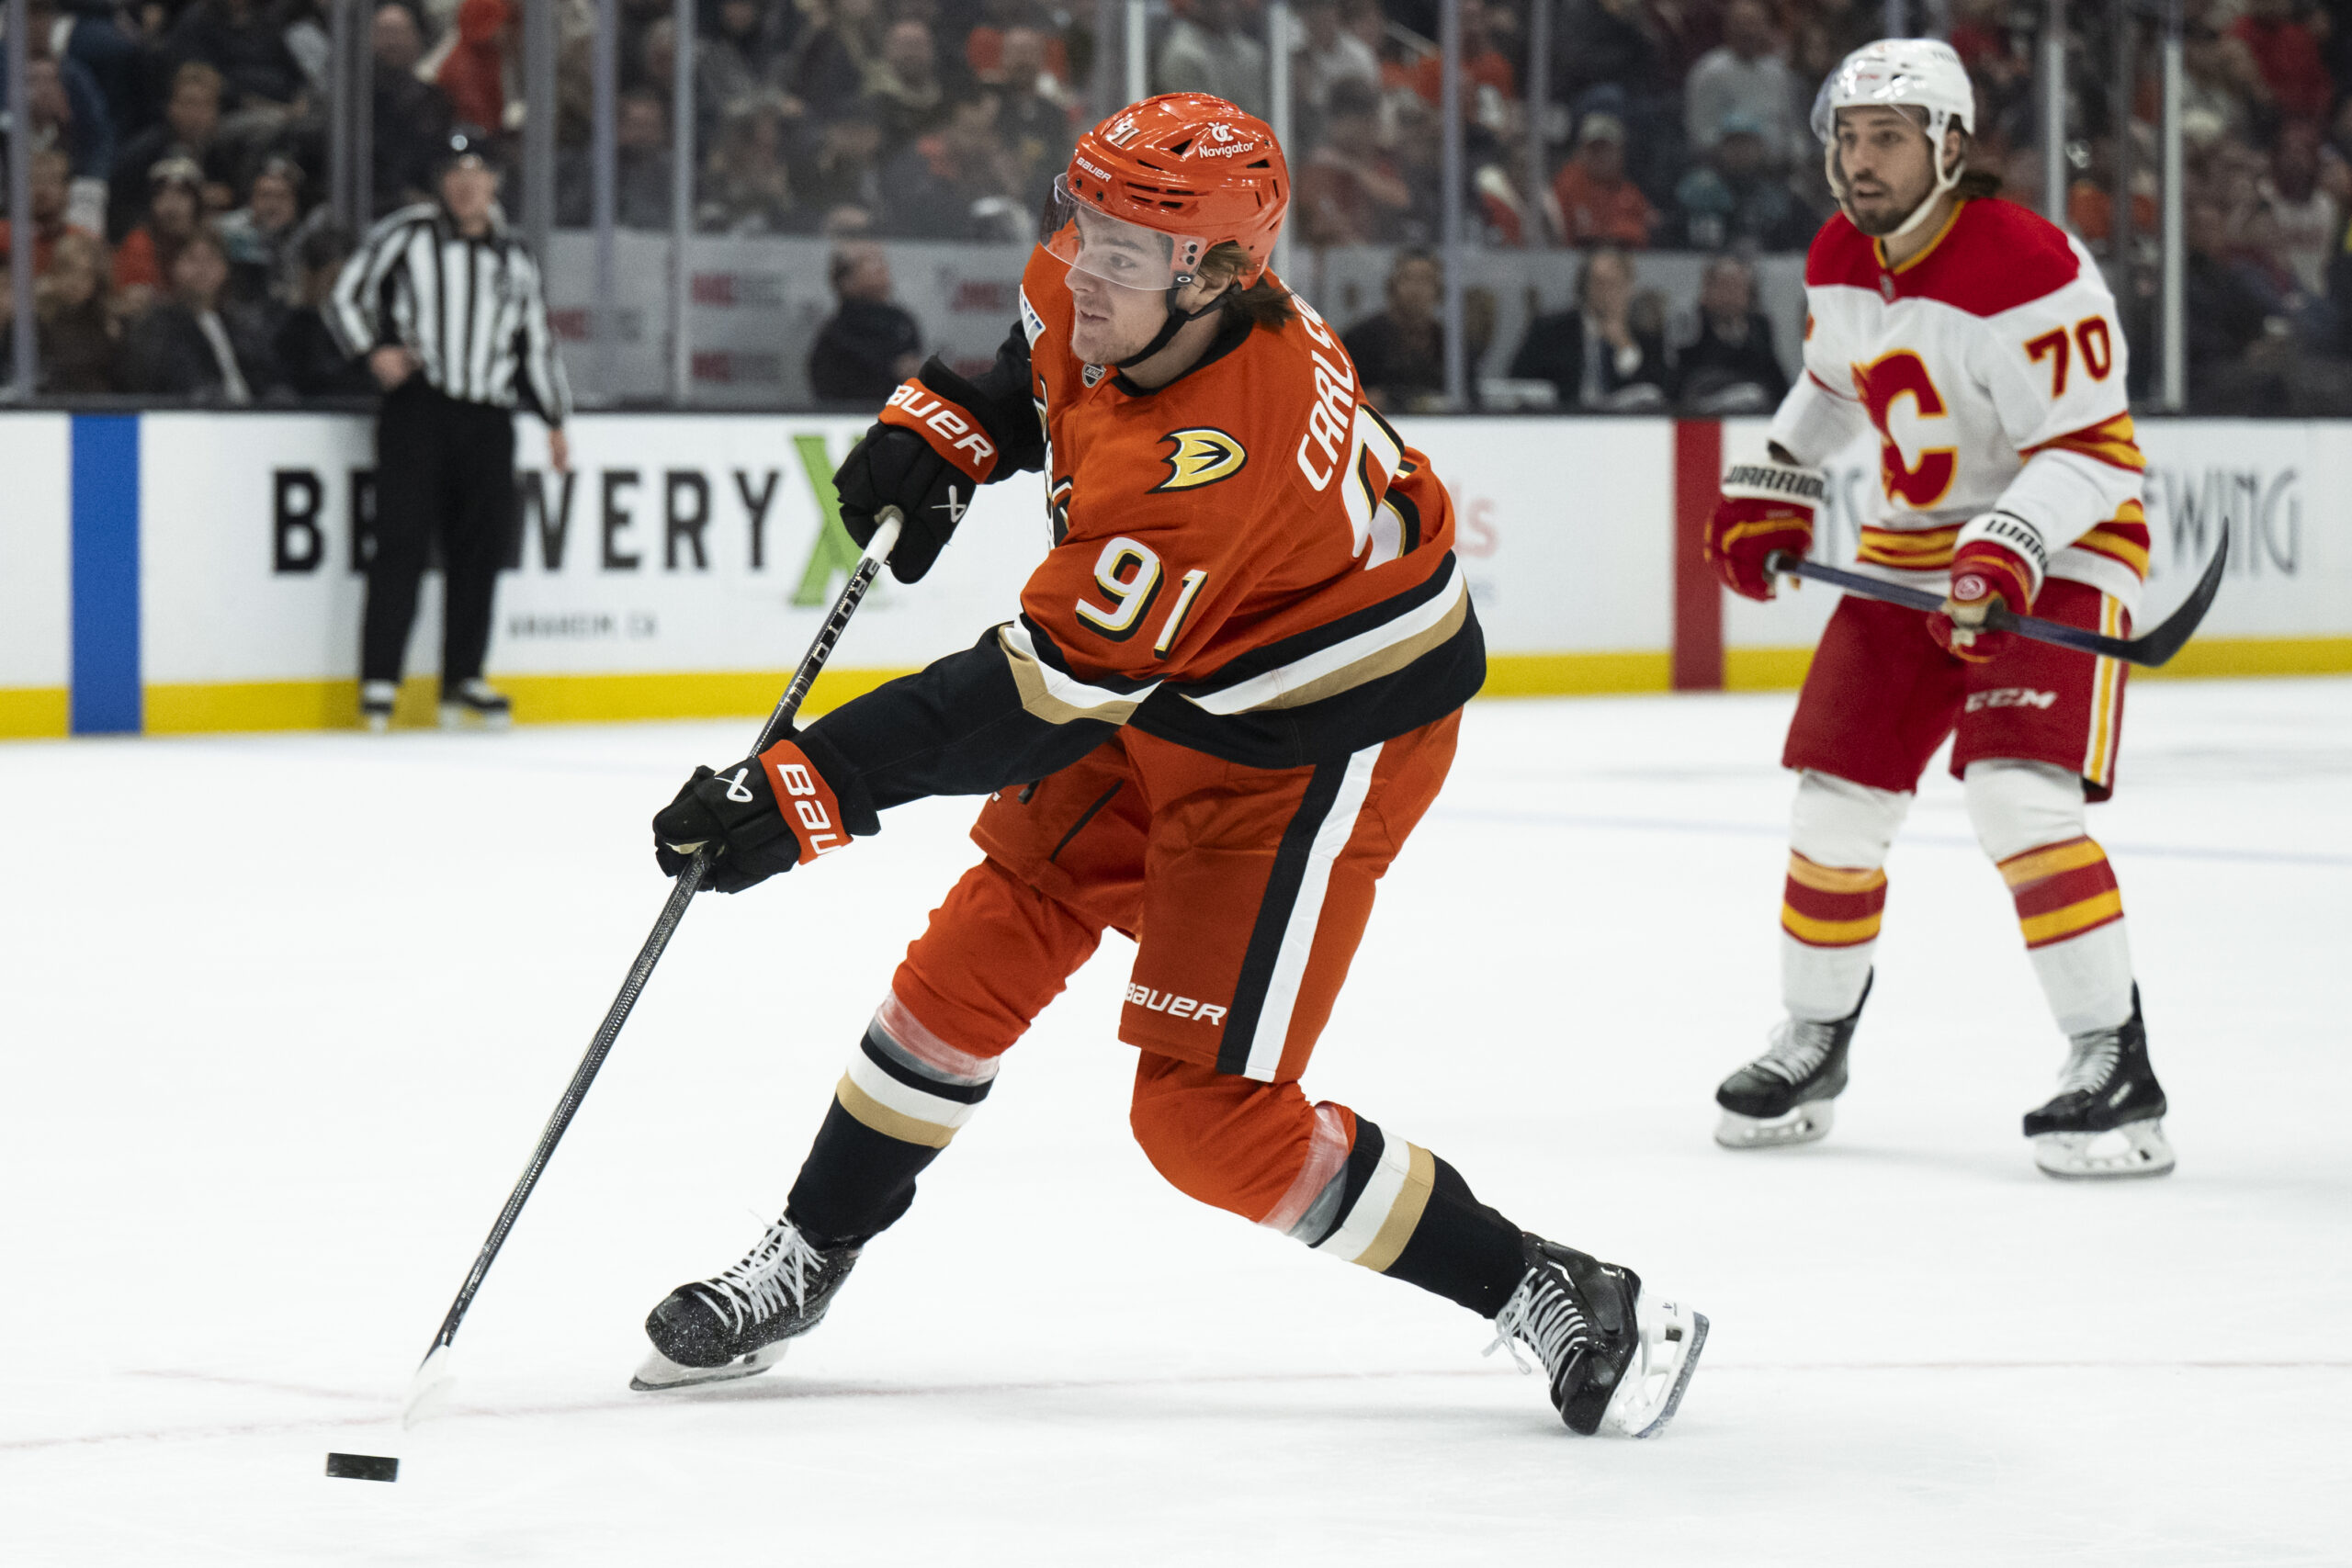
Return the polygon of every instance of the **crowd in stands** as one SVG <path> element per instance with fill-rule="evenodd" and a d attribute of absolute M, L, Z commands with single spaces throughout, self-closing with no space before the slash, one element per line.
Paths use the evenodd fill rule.
<path fill-rule="evenodd" d="M 304 318 L 349 240 L 322 219 L 330 39 L 322 0 L 29 0 L 28 105 L 8 118 L 36 139 L 32 187 L 44 390 L 262 399 L 358 386 Z M 674 137 L 692 136 L 693 224 L 708 233 L 1014 242 L 1023 239 L 1124 40 L 1094 36 L 1100 7 L 1081 0 L 698 0 L 693 38 L 679 39 L 672 0 L 619 0 L 616 219 L 626 228 L 670 227 Z M 1467 228 L 1477 244 L 1590 249 L 1585 293 L 1607 294 L 1612 264 L 1654 248 L 1744 254 L 1802 249 L 1831 207 L 1808 115 L 1815 87 L 1845 52 L 1880 32 L 1883 0 L 1552 0 L 1542 108 L 1531 110 L 1530 0 L 1461 0 Z M 2352 17 L 2315 0 L 2186 0 L 2191 393 L 2205 406 L 2258 412 L 2352 409 Z M 1155 6 L 1147 51 L 1152 89 L 1201 88 L 1267 114 L 1277 64 L 1291 73 L 1296 240 L 1306 245 L 1434 245 L 1443 226 L 1438 0 L 1297 0 L 1288 61 L 1269 54 L 1263 0 L 1172 0 Z M 520 0 L 384 0 L 360 40 L 375 61 L 369 168 L 376 215 L 423 194 L 435 149 L 457 123 L 514 138 L 522 123 Z M 2124 295 L 2143 391 L 2154 365 L 2157 73 L 2154 28 L 2139 27 L 2132 101 L 2116 102 L 2109 6 L 2075 6 L 2066 209 Z M 2034 62 L 2041 0 L 1913 0 L 1947 30 L 1979 87 L 1976 166 L 2001 174 L 2013 198 L 2041 203 Z M 594 0 L 551 0 L 557 6 L 556 221 L 582 226 L 593 215 Z M 1556 342 L 1521 345 L 1587 401 L 1618 369 L 1672 396 L 1684 347 L 1600 354 L 1563 329 Z M 678 126 L 673 87 L 683 47 L 694 85 L 691 126 Z M 2128 220 L 2112 209 L 2128 164 Z M 1541 174 L 1530 171 L 1531 130 L 1543 143 Z"/>

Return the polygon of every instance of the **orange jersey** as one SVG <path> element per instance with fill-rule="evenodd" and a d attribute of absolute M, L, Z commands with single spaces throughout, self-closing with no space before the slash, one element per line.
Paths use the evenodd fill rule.
<path fill-rule="evenodd" d="M 1451 498 L 1428 465 L 1366 402 L 1339 337 L 1295 294 L 1295 319 L 1277 329 L 1230 322 L 1202 362 L 1165 387 L 1145 390 L 1114 370 L 1083 365 L 1069 349 L 1073 315 L 1064 264 L 1039 250 L 1024 273 L 1021 314 L 1043 445 L 1054 547 L 1023 590 L 1023 621 L 1003 630 L 1009 654 L 1067 665 L 1068 674 L 1108 698 L 1066 704 L 1253 765 L 1283 766 L 1380 741 L 1458 707 L 1483 678 L 1483 649 L 1453 547 Z"/>

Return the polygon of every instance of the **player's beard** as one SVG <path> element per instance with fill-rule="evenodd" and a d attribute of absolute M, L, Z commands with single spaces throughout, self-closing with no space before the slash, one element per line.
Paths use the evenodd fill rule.
<path fill-rule="evenodd" d="M 1848 217 L 1858 231 L 1872 238 L 1883 238 L 1894 233 L 1928 197 L 1933 186 L 1932 175 L 1923 174 L 1911 190 L 1898 190 L 1885 180 L 1877 182 L 1878 194 L 1867 197 L 1871 204 L 1867 210 L 1857 204 L 1858 193 L 1849 180 L 1844 206 Z"/>

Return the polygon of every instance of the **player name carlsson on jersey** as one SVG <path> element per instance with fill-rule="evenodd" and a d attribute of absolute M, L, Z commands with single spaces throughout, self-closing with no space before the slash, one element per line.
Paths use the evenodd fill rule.
<path fill-rule="evenodd" d="M 1775 417 L 1771 437 L 1805 462 L 1820 462 L 1867 422 L 1879 441 L 1883 509 L 1861 528 L 1858 567 L 1892 580 L 1940 589 L 1964 525 L 1996 510 L 2004 544 L 2044 567 L 2047 576 L 2086 582 L 2135 610 L 2148 559 L 2148 533 L 2141 502 L 2143 464 L 2128 410 L 2125 344 L 2111 294 L 2080 243 L 2025 209 L 2000 199 L 1964 199 L 1928 247 L 1905 263 L 1889 265 L 1883 247 L 1839 214 L 1826 223 L 1807 255 L 1806 375 Z"/>

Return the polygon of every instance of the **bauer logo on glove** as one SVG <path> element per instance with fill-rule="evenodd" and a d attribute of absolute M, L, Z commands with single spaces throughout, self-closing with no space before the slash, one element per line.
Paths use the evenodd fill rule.
<path fill-rule="evenodd" d="M 698 852 L 707 852 L 711 863 L 706 885 L 720 892 L 736 892 L 848 845 L 851 836 L 841 804 L 821 773 L 792 739 L 720 771 L 700 766 L 675 798 L 653 818 L 657 862 L 665 875 L 677 876 Z"/>

